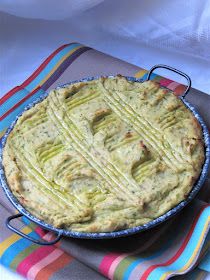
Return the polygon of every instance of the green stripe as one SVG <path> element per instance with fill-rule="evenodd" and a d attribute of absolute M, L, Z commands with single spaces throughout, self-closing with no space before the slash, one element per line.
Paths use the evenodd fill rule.
<path fill-rule="evenodd" d="M 13 260 L 10 265 L 10 267 L 12 270 L 16 270 L 19 264 L 27 257 L 31 254 L 37 249 L 42 246 L 35 244 L 33 244 L 31 245 L 19 253 Z"/>
<path fill-rule="evenodd" d="M 29 227 L 34 231 L 37 227 L 37 223 L 36 225 L 35 223 L 30 221 L 29 219 L 24 216 L 21 218 L 21 219 L 23 223 Z"/>
<path fill-rule="evenodd" d="M 158 76 L 156 76 L 153 78 L 151 79 L 154 81 L 159 82 L 164 79 L 166 79 L 162 77 L 157 75 Z"/>
<path fill-rule="evenodd" d="M 164 251 L 172 244 L 173 240 L 175 237 L 173 234 L 174 228 L 173 230 L 172 224 L 167 228 L 165 229 L 164 233 L 161 234 L 159 238 L 152 243 L 149 247 L 145 249 L 145 251 L 128 256 L 123 259 L 118 265 L 115 270 L 114 275 L 114 279 L 124 279 L 125 273 L 130 265 L 134 262 L 139 260 L 139 258 L 147 260 L 148 259 L 153 256 L 157 256 L 158 251 L 160 253 L 164 250 Z M 166 236 L 173 236 L 172 238 L 167 241 L 169 241 L 166 245 Z M 177 220 L 177 216 L 173 221 L 176 225 Z M 155 230 L 153 234 L 154 237 L 157 233 Z M 136 249 L 137 248 L 141 247 L 137 244 L 136 245 Z M 148 236 L 148 240 L 152 238 L 151 236 Z M 163 244 L 165 244 L 165 248 L 163 249 Z M 134 251 L 132 248 L 128 251 Z M 182 226 L 182 223 L 180 223 L 180 226 Z M 142 247 L 145 244 L 143 243 Z M 146 238 L 141 237 L 144 239 Z"/>
<path fill-rule="evenodd" d="M 156 252 L 160 250 L 165 239 L 165 236 L 161 236 L 163 237 L 161 238 L 151 245 L 149 249 L 146 249 L 146 251 L 132 255 L 126 257 L 120 262 L 115 270 L 114 275 L 114 279 L 123 279 L 124 274 L 128 267 L 135 261 L 139 259 L 139 254 L 141 254 L 141 258 L 147 258 L 152 255 Z M 138 246 L 139 245 L 135 246 L 138 247 Z"/>

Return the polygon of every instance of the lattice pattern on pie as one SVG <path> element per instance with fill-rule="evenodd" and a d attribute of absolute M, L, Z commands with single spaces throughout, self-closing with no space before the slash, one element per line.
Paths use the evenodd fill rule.
<path fill-rule="evenodd" d="M 152 220 L 164 213 L 184 199 L 191 189 L 193 184 L 198 177 L 204 160 L 204 154 L 201 128 L 197 121 L 191 113 L 173 93 L 161 88 L 159 84 L 151 81 L 140 83 L 127 81 L 124 77 L 118 76 L 114 78 L 103 78 L 93 81 L 74 84 L 66 87 L 51 91 L 48 97 L 43 101 L 24 113 L 17 122 L 7 141 L 4 151 L 3 161 L 8 182 L 14 194 L 24 206 L 34 215 L 58 227 L 87 232 L 106 232 L 140 225 Z"/>

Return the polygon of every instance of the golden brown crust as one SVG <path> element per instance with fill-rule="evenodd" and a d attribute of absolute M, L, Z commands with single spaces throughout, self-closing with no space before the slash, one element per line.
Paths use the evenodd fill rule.
<path fill-rule="evenodd" d="M 204 146 L 202 136 L 202 130 L 197 120 L 183 104 L 180 99 L 174 96 L 169 90 L 161 88 L 157 82 L 149 81 L 142 83 L 129 82 L 123 77 L 118 75 L 114 78 L 104 78 L 94 81 L 71 85 L 65 88 L 52 91 L 45 100 L 24 113 L 19 119 L 13 130 L 10 134 L 3 152 L 3 162 L 8 183 L 12 191 L 20 201 L 31 213 L 55 226 L 85 232 L 102 232 L 118 230 L 143 224 L 161 215 L 185 199 L 199 175 L 204 161 Z"/>

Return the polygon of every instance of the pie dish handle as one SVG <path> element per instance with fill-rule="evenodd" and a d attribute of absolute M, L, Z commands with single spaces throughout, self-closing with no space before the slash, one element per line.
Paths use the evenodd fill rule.
<path fill-rule="evenodd" d="M 185 79 L 186 77 L 187 82 L 187 86 L 185 91 L 182 95 L 183 98 L 187 95 L 191 87 L 191 80 L 189 76 L 183 72 L 172 67 L 166 65 L 160 64 L 154 66 L 149 70 L 146 81 L 150 80 L 151 75 L 155 69 L 159 68 L 163 68 L 169 70 L 178 74 L 184 77 Z"/>
<path fill-rule="evenodd" d="M 23 214 L 19 214 L 21 213 L 10 216 L 6 219 L 6 225 L 10 230 L 23 237 L 24 238 L 28 239 L 30 241 L 39 245 L 52 245 L 56 243 L 61 239 L 62 235 L 62 231 L 59 231 L 57 236 L 54 240 L 50 241 L 46 241 L 39 239 L 41 240 L 34 239 L 34 238 L 30 236 L 25 234 L 14 227 L 10 224 L 10 220 L 11 222 L 12 220 L 23 216 Z"/>

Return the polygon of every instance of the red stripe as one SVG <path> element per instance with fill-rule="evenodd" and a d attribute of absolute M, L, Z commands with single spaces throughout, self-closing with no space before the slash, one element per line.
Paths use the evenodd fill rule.
<path fill-rule="evenodd" d="M 109 270 L 111 266 L 115 259 L 119 257 L 121 255 L 118 253 L 110 253 L 106 255 L 101 262 L 100 267 L 99 265 L 99 269 L 100 273 L 107 277 L 109 272 Z"/>
<path fill-rule="evenodd" d="M 2 120 L 7 116 L 18 107 L 26 100 L 37 92 L 40 88 L 39 86 L 38 88 L 37 88 L 30 93 L 17 103 L 11 108 L 3 115 L 0 117 L 0 121 Z"/>
<path fill-rule="evenodd" d="M 24 276 L 26 276 L 30 268 L 54 251 L 56 248 L 53 246 L 43 246 L 38 248 L 34 251 L 28 256 L 20 262 L 16 270 L 19 273 Z"/>
<path fill-rule="evenodd" d="M 29 84 L 34 78 L 38 76 L 38 75 L 48 63 L 55 55 L 67 46 L 74 44 L 75 43 L 70 43 L 72 44 L 66 44 L 60 47 L 56 50 L 46 59 L 44 61 L 35 71 L 28 79 L 23 82 L 21 86 L 18 86 L 14 88 L 4 95 L 0 100 L 0 104 L 2 104 L 4 102 L 21 89 Z"/>
<path fill-rule="evenodd" d="M 173 257 L 167 261 L 167 262 L 150 266 L 144 273 L 141 277 L 140 280 L 146 280 L 150 273 L 156 269 L 158 267 L 167 266 L 171 264 L 175 261 L 177 260 L 184 250 L 187 245 L 190 238 L 193 232 L 198 220 L 200 217 L 204 209 L 208 207 L 208 205 L 204 205 L 195 219 L 192 225 L 190 230 L 187 235 L 184 241 L 179 249 Z"/>
<path fill-rule="evenodd" d="M 67 46 L 74 44 L 75 43 L 70 43 L 72 44 L 66 44 L 60 47 L 56 50 L 41 64 L 36 70 L 28 79 L 23 82 L 21 86 L 24 87 L 26 87 L 34 78 L 38 76 L 38 75 L 44 68 L 53 57 L 59 52 Z"/>
<path fill-rule="evenodd" d="M 167 87 L 171 82 L 174 82 L 171 80 L 166 78 L 162 78 L 159 82 L 161 86 Z"/>
<path fill-rule="evenodd" d="M 0 99 L 0 106 L 2 104 L 13 95 L 13 94 L 22 89 L 22 87 L 21 86 L 17 86 L 11 90 L 7 93 L 1 98 Z"/>
<path fill-rule="evenodd" d="M 37 226 L 35 230 L 34 230 L 39 236 L 43 237 L 45 234 L 46 236 L 47 230 L 45 230 L 42 228 L 38 226 L 38 228 Z"/>
<path fill-rule="evenodd" d="M 85 51 L 89 49 L 90 48 L 86 48 L 88 47 L 81 49 L 81 48 L 77 50 L 70 56 L 66 58 L 66 59 L 58 68 L 51 76 L 52 77 L 56 72 L 60 71 L 60 75 L 59 73 L 58 77 L 64 72 L 59 68 L 61 68 L 63 64 L 71 58 L 71 60 L 69 62 L 68 66 L 80 55 Z M 0 121 L 2 120 L 8 115 L 16 108 L 31 96 L 39 89 L 41 88 L 40 86 L 26 96 L 11 108 L 3 115 L 0 117 Z M 45 86 L 46 88 L 46 83 L 49 83 L 50 78 L 41 86 L 43 87 Z M 50 85 L 48 85 L 47 89 Z"/>

